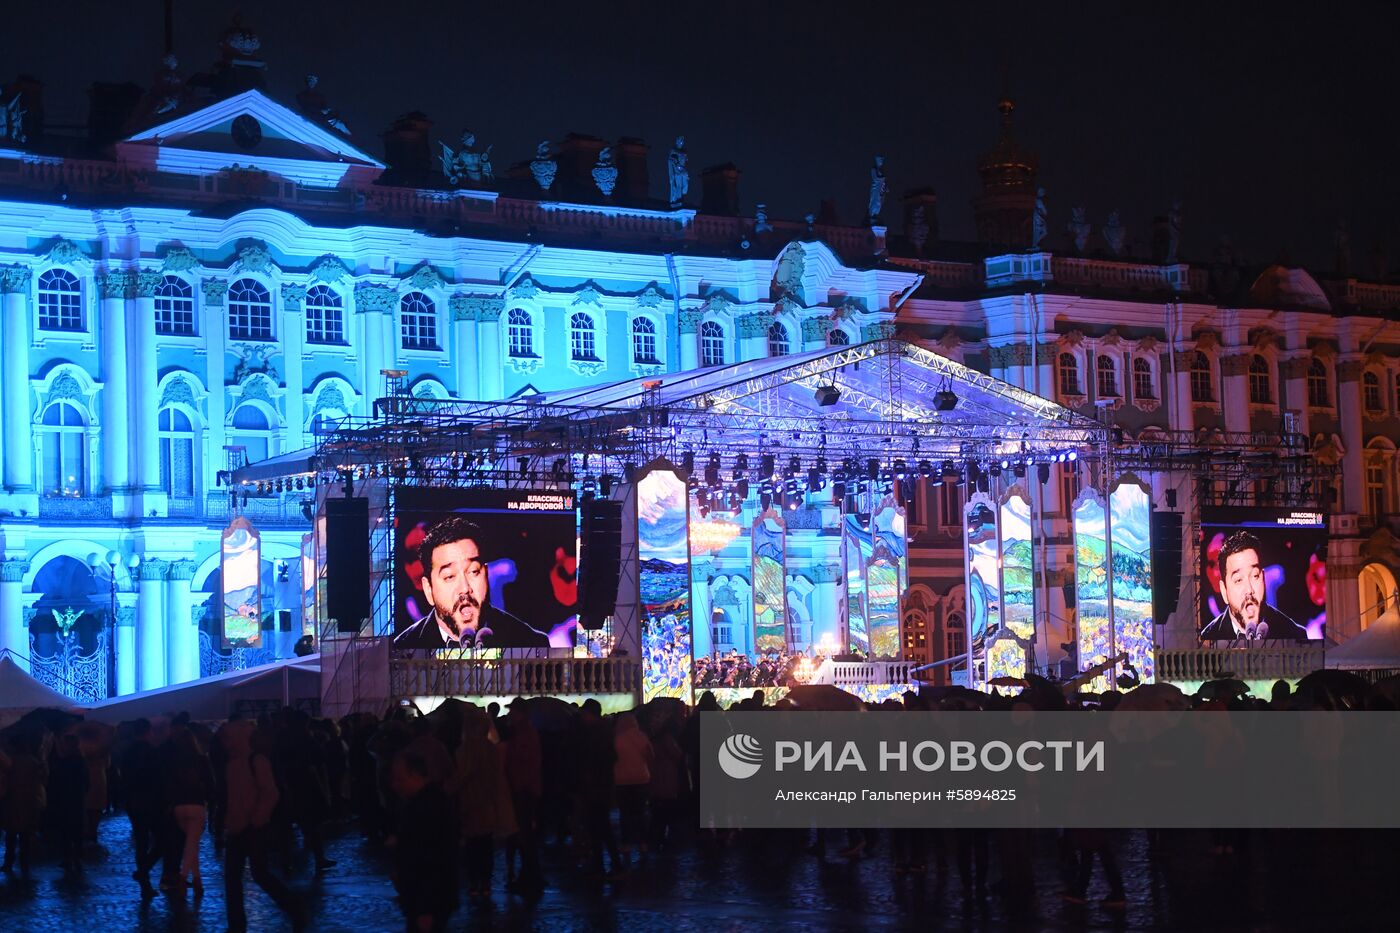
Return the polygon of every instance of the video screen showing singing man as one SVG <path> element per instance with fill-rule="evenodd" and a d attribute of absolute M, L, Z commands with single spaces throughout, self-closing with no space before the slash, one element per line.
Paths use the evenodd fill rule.
<path fill-rule="evenodd" d="M 1217 556 L 1220 593 L 1226 608 L 1201 630 L 1201 641 L 1266 640 L 1307 640 L 1306 628 L 1265 602 L 1265 578 L 1260 556 L 1261 544 L 1254 535 L 1246 531 L 1236 531 L 1226 539 Z"/>
<path fill-rule="evenodd" d="M 460 515 L 452 515 L 433 525 L 418 550 L 423 574 L 421 582 L 424 595 L 433 610 L 394 637 L 393 646 L 396 650 L 428 650 L 446 648 L 526 648 L 549 647 L 548 635 L 535 629 L 519 618 L 491 605 L 488 568 L 483 556 L 484 534 L 479 526 Z"/>

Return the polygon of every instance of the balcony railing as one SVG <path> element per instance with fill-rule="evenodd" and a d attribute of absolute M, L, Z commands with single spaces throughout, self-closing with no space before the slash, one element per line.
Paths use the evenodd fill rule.
<path fill-rule="evenodd" d="M 635 693 L 641 685 L 639 660 L 624 658 L 434 659 L 395 659 L 390 662 L 390 684 L 392 694 L 397 697 L 428 696 L 537 695 Z"/>
<path fill-rule="evenodd" d="M 1243 680 L 1295 679 L 1322 668 L 1324 663 L 1322 642 L 1310 643 L 1267 645 L 1259 647 L 1227 648 L 1161 649 L 1156 652 L 1157 679 L 1169 681 L 1207 681 L 1227 674 Z"/>
<path fill-rule="evenodd" d="M 813 673 L 810 683 L 819 684 L 831 684 L 841 687 L 911 683 L 913 679 L 913 668 L 919 665 L 913 661 L 837 661 L 826 659 Z"/>
<path fill-rule="evenodd" d="M 39 498 L 39 517 L 44 520 L 59 521 L 110 521 L 113 516 L 112 500 L 110 496 L 73 497 L 65 496 L 51 496 Z"/>

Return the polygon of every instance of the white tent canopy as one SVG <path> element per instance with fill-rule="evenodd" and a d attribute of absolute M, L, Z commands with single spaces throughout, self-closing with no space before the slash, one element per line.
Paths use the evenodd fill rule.
<path fill-rule="evenodd" d="M 1328 650 L 1326 657 L 1326 667 L 1335 669 L 1356 670 L 1400 669 L 1400 614 L 1395 607 L 1391 607 L 1366 629 L 1337 648 Z"/>
<path fill-rule="evenodd" d="M 320 659 L 317 654 L 308 657 L 284 660 L 188 682 L 110 699 L 91 705 L 85 713 L 86 718 L 114 724 L 143 717 L 154 718 L 186 711 L 194 720 L 225 720 L 240 700 L 274 701 L 281 704 L 320 695 Z"/>
<path fill-rule="evenodd" d="M 0 653 L 0 727 L 35 709 L 49 708 L 72 712 L 77 711 L 77 705 L 72 699 L 51 689 L 35 679 L 10 657 L 8 651 Z"/>

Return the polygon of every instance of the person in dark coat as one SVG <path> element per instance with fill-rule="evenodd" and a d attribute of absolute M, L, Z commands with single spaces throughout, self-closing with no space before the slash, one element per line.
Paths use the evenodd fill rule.
<path fill-rule="evenodd" d="M 580 810 L 580 825 L 589 843 L 592 874 L 596 877 L 604 877 L 603 855 L 606 850 L 612 876 L 624 873 L 610 817 L 614 787 L 614 768 L 617 757 L 612 727 L 601 718 L 601 706 L 596 699 L 590 698 L 583 703 L 579 720 L 577 754 L 578 803 Z"/>
<path fill-rule="evenodd" d="M 165 786 L 158 750 L 153 742 L 152 726 L 149 720 L 141 718 L 133 725 L 132 740 L 121 760 L 121 770 L 127 811 L 131 824 L 136 867 L 131 876 L 140 884 L 143 896 L 153 897 L 156 892 L 149 879 L 149 872 L 162 855 L 162 829 L 166 805 Z"/>
<path fill-rule="evenodd" d="M 59 739 L 50 774 L 47 794 L 60 846 L 61 863 L 65 871 L 75 872 L 81 869 L 81 858 L 84 839 L 85 803 L 90 778 L 87 763 L 81 753 L 77 733 L 69 731 Z"/>
<path fill-rule="evenodd" d="M 395 834 L 388 840 L 393 853 L 393 880 L 408 933 L 437 933 L 445 929 L 447 921 L 458 905 L 457 840 L 451 802 L 441 785 L 430 779 L 431 768 L 425 756 L 415 749 L 407 748 L 395 755 L 391 769 L 391 786 L 402 803 L 397 817 Z"/>

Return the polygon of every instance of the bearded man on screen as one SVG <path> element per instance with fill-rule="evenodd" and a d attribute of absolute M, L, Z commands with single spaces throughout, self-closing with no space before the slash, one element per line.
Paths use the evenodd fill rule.
<path fill-rule="evenodd" d="M 490 603 L 488 568 L 483 556 L 483 533 L 479 526 L 460 515 L 451 515 L 431 528 L 418 549 L 422 571 L 421 586 L 432 611 L 395 636 L 392 646 L 397 650 L 424 650 L 465 647 L 492 648 L 548 647 L 548 636 L 511 614 L 497 608 Z"/>
<path fill-rule="evenodd" d="M 1236 531 L 1227 538 L 1218 555 L 1219 591 L 1226 608 L 1201 630 L 1201 641 L 1269 640 L 1307 640 L 1307 629 L 1265 602 L 1264 572 L 1260 557 L 1261 544 L 1254 535 L 1246 531 Z"/>

